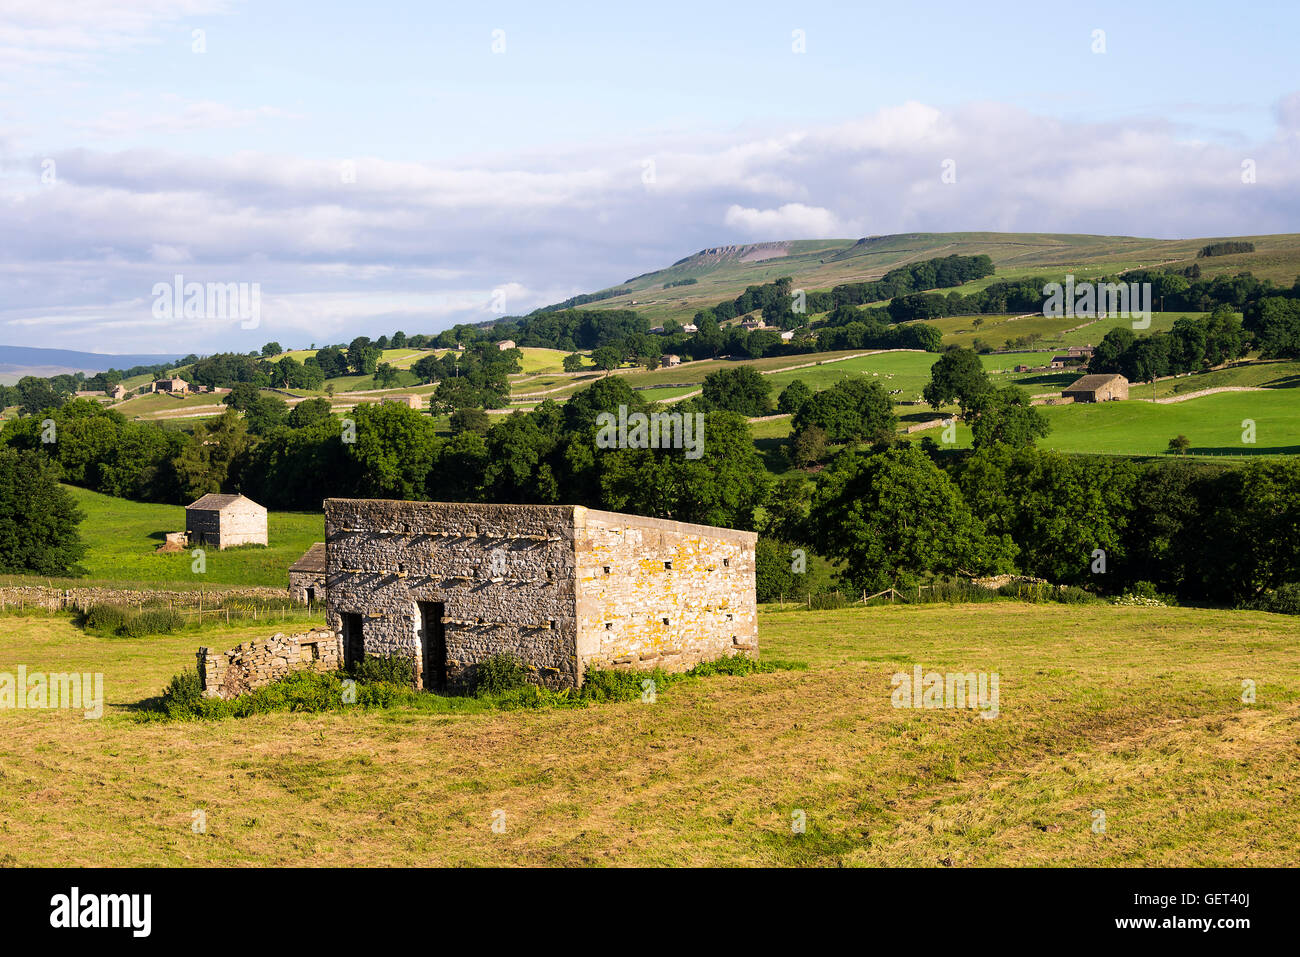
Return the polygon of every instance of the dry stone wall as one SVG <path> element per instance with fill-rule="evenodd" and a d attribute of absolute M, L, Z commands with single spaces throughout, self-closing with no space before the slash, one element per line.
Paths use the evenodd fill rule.
<path fill-rule="evenodd" d="M 0 609 L 21 608 L 37 608 L 57 611 L 62 610 L 85 609 L 95 604 L 150 605 L 171 605 L 180 608 L 215 607 L 224 598 L 231 597 L 255 599 L 285 599 L 286 593 L 283 588 L 260 587 L 194 590 L 138 590 L 91 587 L 58 588 L 46 586 L 0 586 Z"/>
<path fill-rule="evenodd" d="M 682 671 L 704 661 L 738 653 L 756 654 L 758 646 L 755 588 L 755 533 L 577 508 L 575 520 L 575 547 L 577 563 L 578 656 L 584 668 L 631 667 Z"/>
<path fill-rule="evenodd" d="M 477 664 L 498 653 L 511 654 L 527 664 L 538 682 L 554 687 L 574 687 L 581 681 L 575 646 L 573 508 L 564 506 L 420 503 L 399 501 L 333 499 L 326 502 L 328 624 L 341 630 L 345 613 L 360 615 L 365 654 L 405 657 L 414 663 L 418 682 L 424 683 L 420 602 L 441 604 L 441 624 L 446 651 L 446 673 L 449 684 L 465 684 Z"/>
<path fill-rule="evenodd" d="M 304 670 L 329 671 L 338 669 L 342 663 L 342 648 L 338 633 L 328 629 L 315 629 L 309 632 L 289 635 L 278 633 L 263 641 L 249 641 L 225 652 L 214 652 L 204 646 L 197 653 L 198 671 L 204 694 L 211 697 L 230 699 L 283 678 L 292 672 Z"/>

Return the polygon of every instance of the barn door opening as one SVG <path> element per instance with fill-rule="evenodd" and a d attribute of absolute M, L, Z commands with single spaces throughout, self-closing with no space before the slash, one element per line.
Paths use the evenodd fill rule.
<path fill-rule="evenodd" d="M 351 670 L 360 664 L 364 656 L 364 645 L 362 631 L 362 616 L 358 613 L 341 612 L 341 617 L 343 640 L 344 668 Z"/>
<path fill-rule="evenodd" d="M 419 602 L 421 658 L 424 690 L 433 691 L 445 689 L 447 676 L 447 653 L 444 622 L 445 604 L 433 602 Z"/>

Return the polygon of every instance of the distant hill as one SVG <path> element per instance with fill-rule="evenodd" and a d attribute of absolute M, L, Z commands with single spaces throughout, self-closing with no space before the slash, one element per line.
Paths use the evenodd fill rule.
<path fill-rule="evenodd" d="M 951 255 L 990 255 L 998 273 L 978 285 L 1002 279 L 1070 273 L 1082 278 L 1142 267 L 1180 268 L 1198 264 L 1206 277 L 1246 271 L 1288 286 L 1300 275 L 1300 234 L 1230 237 L 1206 237 L 1171 240 L 1123 236 L 1073 234 L 964 232 L 960 233 L 912 233 L 852 239 L 774 241 L 707 248 L 660 269 L 582 296 L 579 308 L 637 310 L 656 323 L 672 317 L 684 321 L 700 309 L 740 295 L 748 285 L 767 283 L 783 276 L 793 276 L 797 288 L 826 291 L 836 285 L 880 279 L 890 269 L 918 261 Z M 1200 259 L 1197 254 L 1208 243 L 1231 239 L 1253 243 L 1254 251 Z M 685 279 L 695 279 L 691 284 L 673 285 Z"/>
<path fill-rule="evenodd" d="M 70 350 L 0 345 L 0 383 L 11 384 L 26 375 L 45 377 L 76 372 L 95 373 L 114 368 L 122 370 L 137 366 L 169 363 L 183 357 L 176 354 L 151 354 L 117 355 L 90 353 Z"/>

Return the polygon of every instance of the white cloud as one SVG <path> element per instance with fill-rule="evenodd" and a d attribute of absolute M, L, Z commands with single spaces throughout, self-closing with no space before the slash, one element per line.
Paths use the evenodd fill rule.
<path fill-rule="evenodd" d="M 506 310 L 514 314 L 662 267 L 700 248 L 737 242 L 924 231 L 994 230 L 1194 237 L 1292 231 L 1300 215 L 1300 171 L 1294 156 L 1299 96 L 1278 104 L 1278 136 L 1246 147 L 1183 140 L 1178 126 L 1148 120 L 1079 125 L 995 103 L 973 103 L 946 110 L 911 102 L 842 123 L 691 140 L 578 144 L 561 149 L 435 165 L 360 156 L 325 159 L 246 152 L 212 158 L 157 151 L 56 150 L 58 184 L 40 185 L 40 156 L 15 156 L 0 147 L 0 340 L 40 336 L 31 318 L 68 317 L 67 333 L 90 341 L 111 327 L 119 352 L 228 348 L 229 332 L 157 326 L 147 322 L 148 290 L 180 268 L 195 280 L 261 282 L 265 337 L 320 339 L 349 332 L 434 331 L 457 321 L 490 320 L 492 290 L 506 289 Z M 1241 161 L 1257 162 L 1258 183 L 1240 183 Z M 240 121 L 246 117 L 213 106 L 206 121 Z M 642 181 L 644 158 L 655 159 L 654 182 Z M 356 173 L 354 183 L 340 175 L 346 161 Z M 957 181 L 940 179 L 949 159 Z"/>
<path fill-rule="evenodd" d="M 821 207 L 812 207 L 799 203 L 789 203 L 774 209 L 755 209 L 734 204 L 728 207 L 723 219 L 724 224 L 742 231 L 751 238 L 778 239 L 829 238 L 856 235 L 857 229 L 842 226 L 834 213 Z"/>

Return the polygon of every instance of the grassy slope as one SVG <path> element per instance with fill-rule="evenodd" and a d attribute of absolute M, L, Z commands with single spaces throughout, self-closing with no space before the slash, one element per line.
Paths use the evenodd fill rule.
<path fill-rule="evenodd" d="M 166 532 L 183 530 L 186 522 L 183 507 L 132 502 L 65 485 L 86 514 L 80 533 L 91 550 L 81 563 L 88 571 L 91 579 L 116 582 L 144 582 L 159 586 L 193 588 L 211 585 L 261 585 L 287 588 L 287 570 L 314 542 L 323 540 L 324 530 L 322 514 L 273 512 L 268 515 L 269 546 L 206 551 L 206 572 L 200 576 L 191 571 L 192 558 L 189 551 L 159 554 L 155 550 Z"/>
<path fill-rule="evenodd" d="M 1053 234 L 991 233 L 913 233 L 874 238 L 860 245 L 851 240 L 808 240 L 777 244 L 788 248 L 787 256 L 747 262 L 741 260 L 755 248 L 747 245 L 723 256 L 696 254 L 677 264 L 639 277 L 622 286 L 630 291 L 583 308 L 636 308 L 657 324 L 668 318 L 686 319 L 700 309 L 740 294 L 747 285 L 771 281 L 781 276 L 793 276 L 796 288 L 828 289 L 837 284 L 875 279 L 897 266 L 939 256 L 989 254 L 998 270 L 994 277 L 962 287 L 963 293 L 1001 279 L 1071 272 L 1081 279 L 1141 266 L 1168 265 L 1186 266 L 1198 260 L 1206 277 L 1250 270 L 1256 275 L 1289 286 L 1300 273 L 1300 234 L 1242 237 L 1256 243 L 1256 253 L 1195 260 L 1196 253 L 1209 239 L 1163 240 L 1129 237 Z M 697 278 L 695 285 L 663 289 L 663 283 L 685 278 Z"/>
<path fill-rule="evenodd" d="M 0 636 L 0 669 L 103 671 L 109 707 L 98 722 L 55 711 L 0 710 L 0 817 L 5 823 L 0 863 L 19 865 L 396 865 L 483 864 L 740 865 L 1293 865 L 1300 792 L 1300 660 L 1294 653 L 1294 620 L 1260 613 L 995 604 L 760 614 L 763 655 L 808 661 L 808 671 L 698 681 L 673 687 L 651 705 L 635 702 L 578 709 L 451 716 L 392 713 L 269 716 L 211 724 L 136 725 L 124 711 L 192 662 L 196 644 L 224 647 L 267 633 L 264 626 L 142 641 L 86 637 L 61 618 L 8 618 Z M 927 669 L 998 672 L 1001 716 L 989 722 L 969 712 L 893 709 L 889 676 L 919 663 Z M 1258 704 L 1240 702 L 1242 679 L 1257 682 Z M 789 822 L 796 809 L 807 814 L 807 834 L 794 836 Z M 191 811 L 206 810 L 207 834 L 191 833 Z M 1106 812 L 1107 832 L 1091 832 L 1094 808 Z M 506 811 L 506 833 L 490 830 L 496 809 Z"/>

